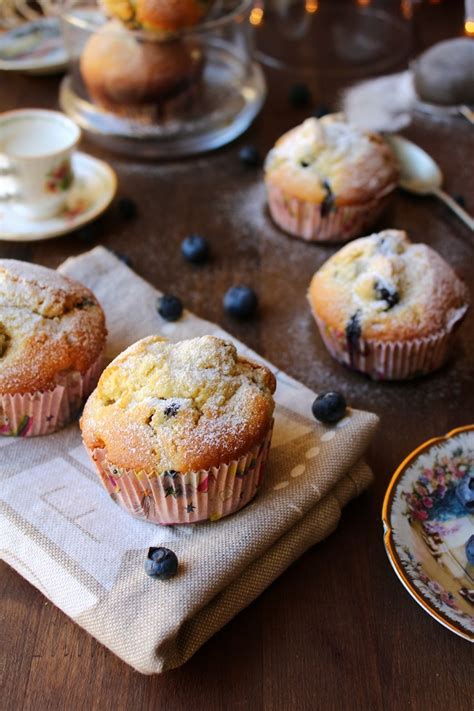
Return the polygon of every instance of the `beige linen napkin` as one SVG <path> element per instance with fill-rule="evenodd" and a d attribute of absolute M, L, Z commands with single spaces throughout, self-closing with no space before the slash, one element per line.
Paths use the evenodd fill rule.
<path fill-rule="evenodd" d="M 314 393 L 273 367 L 277 380 L 275 428 L 265 482 L 256 499 L 240 512 L 218 522 L 183 526 L 160 527 L 131 517 L 112 502 L 102 487 L 82 445 L 77 422 L 51 436 L 27 439 L 0 437 L 0 545 L 2 557 L 68 615 L 129 664 L 143 673 L 160 672 L 182 664 L 216 631 L 247 605 L 301 554 L 336 528 L 343 506 L 371 482 L 371 472 L 361 459 L 378 423 L 376 415 L 353 410 L 334 427 L 323 427 L 310 416 Z M 111 358 L 134 341 L 151 333 L 159 333 L 173 340 L 211 333 L 229 338 L 229 334 L 187 312 L 177 323 L 166 323 L 158 315 L 155 302 L 159 293 L 104 248 L 98 247 L 85 255 L 67 260 L 60 270 L 90 286 L 104 307 L 109 333 L 107 357 Z M 180 562 L 179 575 L 164 583 L 147 577 L 143 567 L 147 549 L 162 544 L 175 550 Z M 239 352 L 253 358 L 260 358 L 238 341 Z"/>

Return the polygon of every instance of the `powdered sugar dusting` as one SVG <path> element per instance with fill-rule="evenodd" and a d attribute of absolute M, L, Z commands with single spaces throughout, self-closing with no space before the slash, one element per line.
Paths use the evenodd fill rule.
<path fill-rule="evenodd" d="M 215 466 L 226 457 L 234 458 L 252 447 L 266 433 L 272 416 L 274 383 L 273 376 L 265 367 L 239 360 L 234 345 L 209 335 L 172 344 L 152 335 L 131 346 L 107 368 L 87 406 L 82 424 L 85 440 L 91 446 L 97 439 L 105 443 L 110 461 L 128 467 L 132 461 L 157 471 L 171 469 L 183 471 Z"/>
<path fill-rule="evenodd" d="M 281 137 L 267 157 L 265 165 L 268 181 L 295 197 L 316 202 L 322 201 L 329 189 L 331 197 L 342 204 L 367 201 L 386 186 L 395 182 L 397 172 L 395 158 L 387 144 L 378 136 L 360 129 L 347 122 L 342 114 L 331 114 L 320 119 L 310 118 Z"/>
<path fill-rule="evenodd" d="M 91 291 L 82 285 L 47 268 L 15 260 L 0 260 L 0 392 L 7 393 L 43 390 L 54 387 L 60 374 L 70 369 L 84 373 L 98 357 L 103 350 L 106 332 L 103 312 Z"/>

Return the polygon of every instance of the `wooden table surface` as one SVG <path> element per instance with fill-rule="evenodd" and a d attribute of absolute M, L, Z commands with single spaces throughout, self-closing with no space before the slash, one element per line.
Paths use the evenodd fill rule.
<path fill-rule="evenodd" d="M 386 486 L 397 464 L 419 443 L 473 420 L 474 309 L 462 327 L 455 356 L 437 375 L 402 384 L 376 384 L 335 364 L 326 353 L 306 305 L 305 292 L 313 272 L 334 252 L 334 248 L 305 244 L 282 235 L 271 223 L 263 206 L 261 171 L 243 168 L 237 154 L 242 144 L 255 143 L 264 155 L 283 131 L 300 122 L 308 113 L 291 107 L 286 98 L 287 87 L 295 78 L 268 73 L 269 95 L 263 111 L 247 134 L 235 143 L 210 155 L 164 164 L 144 163 L 111 155 L 84 140 L 81 148 L 108 160 L 119 174 L 119 195 L 134 198 L 140 210 L 135 221 L 124 223 L 114 204 L 100 222 L 91 243 L 76 235 L 31 244 L 0 243 L 0 257 L 24 259 L 53 267 L 99 242 L 129 256 L 136 271 L 157 287 L 178 294 L 191 311 L 218 323 L 284 370 L 317 391 L 335 389 L 344 393 L 352 406 L 376 411 L 382 424 L 368 454 L 376 477 L 373 487 L 345 509 L 339 528 L 329 539 L 311 549 L 248 608 L 203 646 L 183 668 L 150 678 L 133 671 L 60 612 L 33 587 L 4 564 L 0 564 L 1 622 L 0 708 L 5 711 L 33 710 L 210 709 L 444 709 L 473 709 L 473 647 L 435 622 L 413 601 L 397 579 L 386 557 L 382 539 L 381 506 Z M 433 245 L 473 288 L 473 238 L 468 229 L 437 201 L 400 194 L 379 227 L 406 228 L 413 239 Z M 447 191 L 465 196 L 467 210 L 474 214 L 473 128 L 461 119 L 435 120 L 417 116 L 405 134 L 427 149 L 443 168 Z M 58 78 L 30 78 L 3 74 L 0 78 L 0 111 L 25 106 L 57 107 Z M 416 36 L 419 47 L 462 32 L 462 2 L 447 2 L 418 10 Z M 256 288 L 262 306 L 258 319 L 243 326 L 223 314 L 222 295 L 231 284 L 244 282 Z M 214 257 L 211 264 L 200 269 L 183 263 L 180 253 L 181 238 L 194 231 L 204 234 L 211 243 Z M 337 86 L 322 83 L 313 87 L 316 102 L 333 103 Z"/>

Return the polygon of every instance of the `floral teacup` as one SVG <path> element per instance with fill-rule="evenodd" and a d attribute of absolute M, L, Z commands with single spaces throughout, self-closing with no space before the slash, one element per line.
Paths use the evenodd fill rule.
<path fill-rule="evenodd" d="M 16 110 L 0 114 L 0 156 L 3 160 L 3 164 L 0 168 L 0 175 L 9 177 L 12 188 L 0 193 L 0 201 L 9 201 L 16 212 L 27 219 L 46 219 L 58 214 L 65 206 L 70 189 L 73 183 L 73 174 L 71 166 L 71 156 L 80 138 L 80 130 L 71 120 L 59 112 L 35 109 Z"/>

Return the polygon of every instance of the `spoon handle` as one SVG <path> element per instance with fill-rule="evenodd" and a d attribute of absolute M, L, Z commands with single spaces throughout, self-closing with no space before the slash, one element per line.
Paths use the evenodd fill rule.
<path fill-rule="evenodd" d="M 459 112 L 463 115 L 466 120 L 473 125 L 474 125 L 474 111 L 469 108 L 469 107 L 465 105 L 461 105 L 459 108 Z"/>
<path fill-rule="evenodd" d="M 440 188 L 433 188 L 433 194 L 435 195 L 449 207 L 473 232 L 474 230 L 474 220 L 455 200 Z"/>

